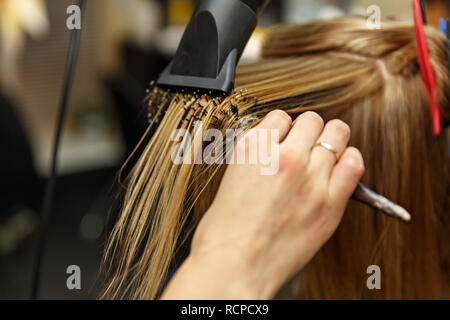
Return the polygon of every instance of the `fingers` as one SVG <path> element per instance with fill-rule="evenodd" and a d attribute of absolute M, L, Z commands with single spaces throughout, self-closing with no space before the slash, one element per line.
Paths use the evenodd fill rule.
<path fill-rule="evenodd" d="M 363 158 L 359 150 L 352 147 L 346 149 L 337 165 L 333 169 L 331 175 L 329 187 L 329 194 L 332 201 L 342 208 L 346 205 L 347 201 L 349 200 L 355 189 L 364 172 L 364 163 Z"/>
<path fill-rule="evenodd" d="M 275 110 L 268 113 L 265 117 L 254 129 L 265 129 L 269 130 L 273 129 L 278 130 L 279 134 L 278 139 L 278 143 L 284 140 L 286 136 L 291 128 L 292 123 L 292 119 L 285 111 L 279 110 Z"/>
<path fill-rule="evenodd" d="M 310 146 L 315 144 L 317 142 L 322 142 L 331 146 L 340 156 L 343 153 L 350 139 L 350 127 L 341 120 L 331 120 L 326 125 L 318 140 L 313 142 Z M 310 162 L 312 169 L 326 177 L 329 178 L 331 172 L 337 161 L 336 156 L 333 152 L 321 146 L 314 146 L 312 150 Z"/>
<path fill-rule="evenodd" d="M 244 136 L 239 140 L 233 155 L 234 159 L 237 163 L 246 163 L 247 159 L 251 163 L 257 163 L 257 156 L 260 152 L 259 148 L 263 145 L 265 145 L 268 152 L 267 156 L 270 157 L 272 149 L 271 145 L 274 143 L 278 144 L 287 136 L 292 124 L 292 119 L 285 111 L 279 110 L 270 111 L 259 124 L 250 130 L 246 132 Z M 263 143 L 260 139 L 266 140 Z"/>
<path fill-rule="evenodd" d="M 322 131 L 324 126 L 324 121 L 317 113 L 308 111 L 302 114 L 295 120 L 293 125 L 288 135 L 283 142 L 282 145 L 292 147 L 299 150 L 303 154 L 309 157 L 311 150 L 311 146 L 316 142 Z"/>

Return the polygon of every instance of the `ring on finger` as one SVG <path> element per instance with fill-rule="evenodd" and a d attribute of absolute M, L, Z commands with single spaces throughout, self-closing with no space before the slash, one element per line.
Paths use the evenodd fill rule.
<path fill-rule="evenodd" d="M 335 148 L 334 148 L 329 144 L 325 142 L 321 141 L 317 141 L 313 146 L 313 148 L 318 146 L 321 147 L 322 147 L 329 151 L 333 153 L 335 157 L 337 162 L 340 160 L 340 156 L 339 152 L 337 152 Z"/>

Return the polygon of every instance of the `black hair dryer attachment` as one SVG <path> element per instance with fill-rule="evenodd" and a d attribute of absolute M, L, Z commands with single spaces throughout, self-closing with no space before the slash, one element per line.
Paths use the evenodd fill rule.
<path fill-rule="evenodd" d="M 177 90 L 182 89 L 206 92 L 212 91 L 216 93 L 229 94 L 234 87 L 235 72 L 236 66 L 249 39 L 257 24 L 257 6 L 250 6 L 240 0 L 204 0 L 195 11 L 185 31 L 174 58 L 161 74 L 157 82 L 160 87 L 173 87 Z"/>

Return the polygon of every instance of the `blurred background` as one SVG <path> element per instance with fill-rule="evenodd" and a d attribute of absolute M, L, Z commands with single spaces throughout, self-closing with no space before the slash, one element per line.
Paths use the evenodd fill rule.
<path fill-rule="evenodd" d="M 141 104 L 149 82 L 157 77 L 175 52 L 185 26 L 194 10 L 196 0 L 88 0 L 83 14 L 81 47 L 74 78 L 60 152 L 56 192 L 44 261 L 40 299 L 96 299 L 99 287 L 98 269 L 104 242 L 114 220 L 120 192 L 117 181 L 117 172 L 142 135 L 147 125 L 147 115 Z M 76 0 L 0 0 L 0 299 L 29 299 L 30 293 L 32 266 L 43 193 L 50 166 L 50 157 L 70 35 L 66 25 L 68 5 L 76 4 Z M 411 0 L 272 0 L 259 22 L 259 27 L 246 48 L 242 62 L 248 62 L 257 58 L 264 28 L 276 23 L 285 22 L 299 23 L 351 14 L 366 15 L 368 6 L 379 5 L 382 19 L 393 19 L 412 22 Z M 426 2 L 429 24 L 437 26 L 440 17 L 449 17 L 450 0 L 431 0 Z M 81 268 L 82 290 L 68 290 L 66 286 L 66 267 L 77 264 Z"/>

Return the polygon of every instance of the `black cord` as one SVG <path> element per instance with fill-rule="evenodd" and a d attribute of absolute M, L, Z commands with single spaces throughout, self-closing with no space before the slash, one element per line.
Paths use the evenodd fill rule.
<path fill-rule="evenodd" d="M 38 232 L 36 254 L 33 267 L 31 297 L 35 301 L 38 297 L 40 286 L 42 264 L 43 260 L 43 254 L 45 250 L 46 240 L 54 195 L 57 170 L 57 162 L 62 130 L 67 107 L 68 100 L 72 82 L 73 75 L 79 48 L 81 30 L 73 29 L 72 33 L 69 51 L 67 61 L 65 75 L 63 83 L 62 94 L 60 103 L 52 154 L 51 172 L 46 185 L 40 226 Z M 79 8 L 83 11 L 85 0 L 79 0 Z"/>

